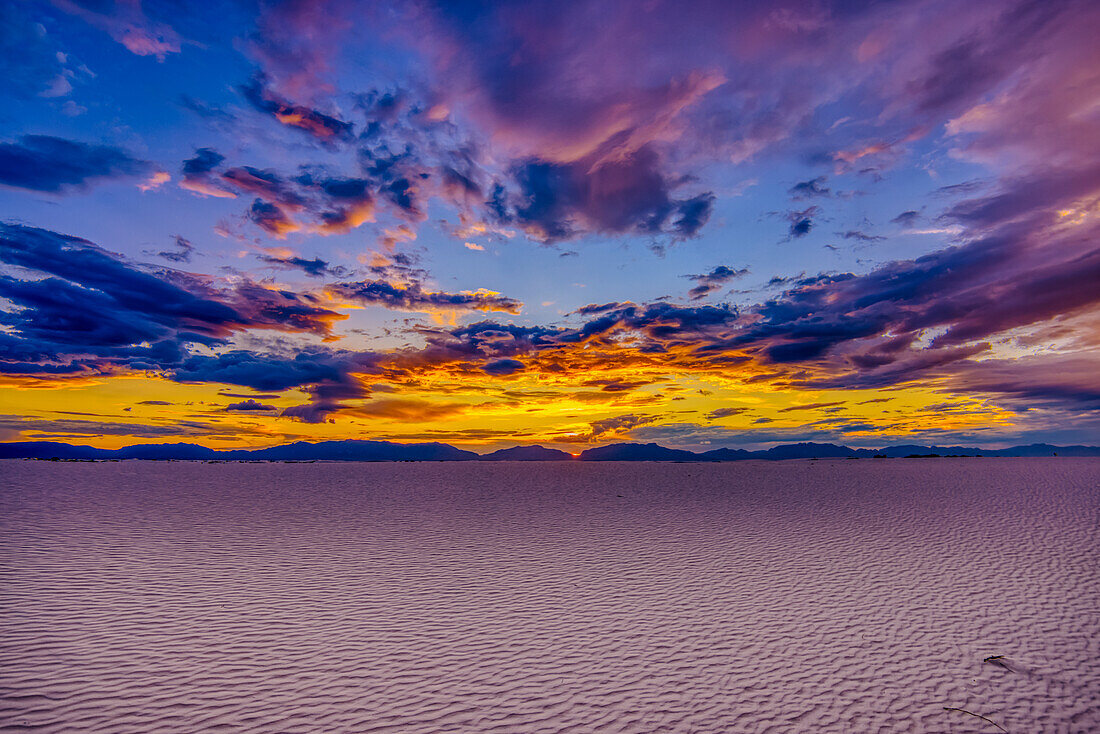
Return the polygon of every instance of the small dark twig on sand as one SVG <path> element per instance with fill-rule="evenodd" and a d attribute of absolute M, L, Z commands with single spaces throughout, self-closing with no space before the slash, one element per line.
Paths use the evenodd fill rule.
<path fill-rule="evenodd" d="M 1007 733 L 1009 731 L 996 722 L 982 715 L 978 714 L 956 707 L 943 707 L 945 711 L 954 711 L 964 713 L 983 720 L 995 726 L 1000 730 Z"/>

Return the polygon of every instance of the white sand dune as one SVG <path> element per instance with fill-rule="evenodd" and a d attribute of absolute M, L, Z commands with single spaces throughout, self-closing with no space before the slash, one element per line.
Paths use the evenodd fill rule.
<path fill-rule="evenodd" d="M 0 604 L 0 730 L 51 732 L 943 732 L 1100 732 L 1100 461 L 1085 459 L 945 459 L 693 464 L 67 464 L 0 461 Z"/>

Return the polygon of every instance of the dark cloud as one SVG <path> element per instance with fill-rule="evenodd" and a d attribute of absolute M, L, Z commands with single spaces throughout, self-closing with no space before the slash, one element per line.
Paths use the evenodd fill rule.
<path fill-rule="evenodd" d="M 380 356 L 367 353 L 320 354 L 314 358 L 333 368 L 332 374 L 320 380 L 309 380 L 310 384 L 301 387 L 310 397 L 309 403 L 284 409 L 280 415 L 309 423 L 320 423 L 330 419 L 329 415 L 346 410 L 346 401 L 363 399 L 370 394 L 370 390 L 355 374 L 376 374 L 380 372 L 378 365 L 382 360 Z"/>
<path fill-rule="evenodd" d="M 305 203 L 304 198 L 297 193 L 290 184 L 272 170 L 263 170 L 248 166 L 230 168 L 221 174 L 222 181 L 227 183 L 241 192 L 262 197 L 268 201 L 277 202 L 285 208 L 293 210 L 303 207 Z"/>
<path fill-rule="evenodd" d="M 953 389 L 982 395 L 989 394 L 1008 397 L 1017 406 L 1023 405 L 1024 409 L 1043 407 L 1059 409 L 1070 406 L 1075 414 L 1090 413 L 1094 416 L 1100 411 L 1100 378 L 1091 355 L 1087 354 L 1029 355 L 1014 359 L 989 359 L 952 365 L 951 370 L 943 370 L 943 376 L 949 380 Z"/>
<path fill-rule="evenodd" d="M 333 266 L 320 258 L 307 259 L 295 256 L 287 257 L 279 257 L 267 255 L 258 255 L 259 259 L 266 264 L 286 269 L 299 270 L 311 277 L 319 278 L 327 276 L 336 277 L 344 277 L 348 276 L 348 270 L 341 266 Z"/>
<path fill-rule="evenodd" d="M 699 284 L 688 291 L 689 299 L 694 300 L 699 300 L 720 289 L 725 283 L 748 274 L 749 270 L 745 268 L 739 269 L 732 269 L 726 266 L 719 266 L 708 273 L 697 275 L 684 276 Z"/>
<path fill-rule="evenodd" d="M 871 242 L 882 241 L 886 239 L 885 237 L 877 235 L 871 235 L 859 230 L 849 230 L 842 233 L 838 233 L 842 238 L 849 240 L 855 240 L 863 242 Z"/>
<path fill-rule="evenodd" d="M 418 282 L 399 285 L 381 280 L 366 281 L 339 283 L 326 286 L 326 291 L 336 298 L 360 305 L 379 305 L 396 310 L 413 311 L 466 310 L 518 313 L 522 306 L 521 302 L 501 295 L 485 291 L 454 293 L 426 291 Z"/>
<path fill-rule="evenodd" d="M 253 201 L 248 211 L 248 218 L 262 229 L 277 238 L 284 238 L 287 233 L 295 231 L 301 228 L 286 213 L 283 209 L 276 205 L 258 198 Z"/>
<path fill-rule="evenodd" d="M 603 161 L 583 160 L 573 163 L 558 163 L 537 159 L 530 159 L 517 163 L 511 171 L 512 187 L 497 186 L 487 203 L 487 209 L 497 222 L 520 226 L 532 237 L 544 242 L 567 240 L 591 232 L 628 233 L 693 237 L 708 220 L 715 198 L 709 193 L 682 200 L 672 199 L 673 183 L 659 170 L 658 157 L 651 149 L 644 148 L 625 158 Z"/>
<path fill-rule="evenodd" d="M 704 193 L 689 199 L 676 202 L 675 215 L 671 228 L 673 234 L 683 237 L 694 237 L 708 221 L 711 215 L 716 198 L 712 193 Z"/>
<path fill-rule="evenodd" d="M 482 369 L 487 374 L 494 376 L 503 376 L 510 375 L 525 369 L 524 363 L 514 359 L 503 358 L 487 362 Z"/>
<path fill-rule="evenodd" d="M 705 418 L 710 421 L 741 414 L 751 410 L 751 408 L 745 407 L 732 407 L 728 408 L 721 408 L 711 411 L 705 415 Z"/>
<path fill-rule="evenodd" d="M 224 198 L 235 198 L 237 194 L 225 188 L 216 178 L 212 172 L 225 161 L 225 156 L 210 148 L 200 148 L 195 150 L 195 155 L 191 158 L 184 161 L 182 165 L 182 176 L 180 186 L 186 189 L 203 195 Z"/>
<path fill-rule="evenodd" d="M 184 108 L 192 112 L 202 118 L 215 122 L 229 122 L 236 119 L 234 115 L 219 107 L 202 101 L 185 94 L 179 96 L 179 104 Z"/>
<path fill-rule="evenodd" d="M 918 111 L 951 114 L 965 109 L 1030 60 L 1037 46 L 1047 39 L 1052 22 L 1058 15 L 1071 12 L 1072 3 L 1049 3 L 1022 2 L 1001 6 L 998 13 L 976 32 L 963 36 L 929 57 L 922 74 L 908 83 L 905 91 L 914 101 Z"/>
<path fill-rule="evenodd" d="M 248 212 L 249 218 L 272 236 L 282 240 L 289 232 L 302 231 L 324 235 L 345 233 L 374 218 L 376 198 L 372 190 L 383 185 L 384 181 L 330 176 L 320 169 L 305 170 L 292 177 L 286 177 L 273 170 L 246 166 L 231 167 L 219 173 L 215 170 L 225 161 L 224 156 L 209 148 L 196 150 L 195 157 L 184 162 L 181 187 L 203 195 L 230 198 L 243 194 L 257 197 Z"/>
<path fill-rule="evenodd" d="M 342 381 L 345 364 L 328 352 L 315 352 L 303 351 L 291 358 L 260 354 L 244 350 L 237 350 L 214 355 L 190 355 L 168 374 L 175 381 L 189 383 L 201 383 L 212 382 L 247 387 L 260 391 L 279 391 L 311 384 Z"/>
<path fill-rule="evenodd" d="M 635 390 L 636 388 L 652 384 L 652 380 L 647 379 L 641 380 L 611 379 L 593 379 L 591 380 L 585 380 L 582 385 L 592 387 L 599 387 L 601 391 L 612 393 L 629 392 Z"/>
<path fill-rule="evenodd" d="M 73 438 L 86 438 L 104 436 L 128 436 L 140 438 L 156 438 L 186 436 L 209 436 L 211 432 L 222 432 L 223 428 L 215 425 L 192 422 L 181 422 L 168 425 L 95 420 L 73 419 L 44 419 L 25 416 L 0 415 L 0 428 L 9 429 L 23 433 L 29 432 L 32 439 L 48 438 L 52 439 Z"/>
<path fill-rule="evenodd" d="M 797 183 L 789 189 L 787 193 L 794 199 L 798 200 L 816 197 L 826 197 L 831 195 L 831 191 L 825 184 L 828 178 L 823 175 L 810 180 Z"/>
<path fill-rule="evenodd" d="M 153 171 L 150 163 L 136 159 L 120 148 L 84 143 L 46 135 L 24 135 L 16 142 L 0 142 L 0 184 L 16 188 L 52 193 L 68 193 L 85 189 L 95 182 L 143 175 Z"/>
<path fill-rule="evenodd" d="M 628 433 L 635 428 L 656 422 L 660 419 L 660 416 L 654 416 L 626 414 L 590 422 L 589 433 L 576 438 L 581 442 L 587 442 L 608 434 Z"/>
<path fill-rule="evenodd" d="M 283 98 L 267 86 L 266 79 L 262 75 L 254 77 L 248 84 L 239 87 L 240 93 L 255 109 L 268 115 L 283 124 L 306 132 L 321 142 L 328 143 L 351 140 L 353 131 L 352 124 L 303 105 L 295 104 Z"/>
<path fill-rule="evenodd" d="M 611 302 L 603 304 L 589 304 L 577 309 L 574 313 L 581 315 L 591 315 L 603 313 L 621 308 L 629 304 L 615 302 Z"/>
<path fill-rule="evenodd" d="M 920 217 L 920 213 L 914 210 L 907 210 L 892 219 L 891 223 L 907 228 L 911 228 L 916 224 Z"/>
<path fill-rule="evenodd" d="M 931 379 L 977 391 L 979 384 L 1000 395 L 1064 396 L 1065 405 L 1092 395 L 1095 383 L 1078 370 L 1056 389 L 1041 388 L 1045 381 L 1035 379 L 1035 393 L 1024 393 L 1022 379 L 1014 383 L 1007 378 L 982 383 L 977 379 L 992 347 L 988 341 L 1006 332 L 1081 314 L 1100 302 L 1100 253 L 1092 245 L 1098 224 L 1066 207 L 1069 202 L 1089 201 L 1100 188 L 1100 172 L 1088 168 L 1057 172 L 1048 179 L 1022 177 L 982 196 L 957 203 L 948 211 L 947 220 L 963 223 L 974 234 L 968 242 L 910 260 L 889 262 L 865 274 L 826 274 L 772 280 L 787 291 L 746 311 L 712 307 L 691 308 L 668 303 L 590 305 L 576 312 L 588 320 L 574 329 L 516 331 L 514 327 L 484 323 L 449 334 L 452 339 L 437 342 L 455 360 L 484 354 L 521 359 L 525 355 L 562 354 L 555 362 L 577 360 L 574 364 L 640 364 L 652 362 L 656 369 L 721 371 L 743 359 L 778 366 L 779 372 L 748 377 L 802 389 L 881 388 Z M 586 355 L 568 353 L 569 345 L 585 345 Z"/>
<path fill-rule="evenodd" d="M 177 235 L 172 238 L 177 249 L 173 250 L 157 252 L 156 256 L 175 263 L 190 263 L 196 249 L 192 242 L 183 237 Z"/>
<path fill-rule="evenodd" d="M 216 345 L 234 333 L 251 327 L 329 335 L 331 322 L 342 316 L 315 304 L 307 297 L 261 287 L 245 281 L 220 291 L 207 281 L 174 270 L 149 271 L 130 264 L 87 241 L 40 229 L 0 223 L 0 261 L 37 274 L 30 280 L 0 275 L 0 294 L 18 307 L 0 317 L 9 332 L 0 336 L 0 364 L 5 372 L 93 372 L 117 368 L 157 370 L 177 365 L 186 357 L 186 343 Z"/>
<path fill-rule="evenodd" d="M 269 412 L 277 410 L 276 406 L 267 405 L 260 403 L 253 399 L 248 399 L 241 402 L 229 404 L 223 409 L 227 412 Z"/>
<path fill-rule="evenodd" d="M 786 412 L 810 410 L 825 408 L 844 405 L 844 401 L 833 401 L 835 402 L 813 403 L 786 407 L 779 410 L 779 412 Z"/>
<path fill-rule="evenodd" d="M 312 193 L 314 217 L 319 221 L 314 230 L 322 234 L 338 234 L 347 232 L 374 218 L 374 211 L 376 199 L 372 191 L 373 184 L 370 180 L 361 178 L 344 178 L 327 176 L 316 179 L 307 173 L 296 178 L 297 183 L 306 191 Z M 401 211 L 407 213 L 411 210 L 419 212 L 417 204 L 411 204 Z"/>
<path fill-rule="evenodd" d="M 182 171 L 185 178 L 188 176 L 208 173 L 212 171 L 224 161 L 225 157 L 216 151 L 210 148 L 200 148 L 195 150 L 195 156 L 183 162 Z"/>
<path fill-rule="evenodd" d="M 814 218 L 821 214 L 821 208 L 815 205 L 802 210 L 794 210 L 787 212 L 784 216 L 789 223 L 788 238 L 799 238 L 808 234 L 814 226 Z"/>

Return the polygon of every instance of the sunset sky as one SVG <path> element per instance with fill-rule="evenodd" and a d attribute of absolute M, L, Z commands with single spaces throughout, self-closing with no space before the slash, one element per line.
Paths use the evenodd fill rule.
<path fill-rule="evenodd" d="M 103 446 L 185 441 L 221 448 L 346 438 L 448 442 L 474 451 L 532 442 L 573 451 L 617 441 L 651 441 L 676 448 L 758 447 L 810 439 L 851 446 L 1100 442 L 1100 2 L 680 2 L 675 0 L 479 2 L 0 0 L 0 435 L 0 440 L 54 440 Z"/>

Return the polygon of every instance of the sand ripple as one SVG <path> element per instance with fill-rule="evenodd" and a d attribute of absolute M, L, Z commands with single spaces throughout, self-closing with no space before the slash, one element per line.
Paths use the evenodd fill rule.
<path fill-rule="evenodd" d="M 70 464 L 0 461 L 0 731 L 56 732 L 941 732 L 1100 732 L 1099 460 L 968 459 L 691 464 Z"/>

